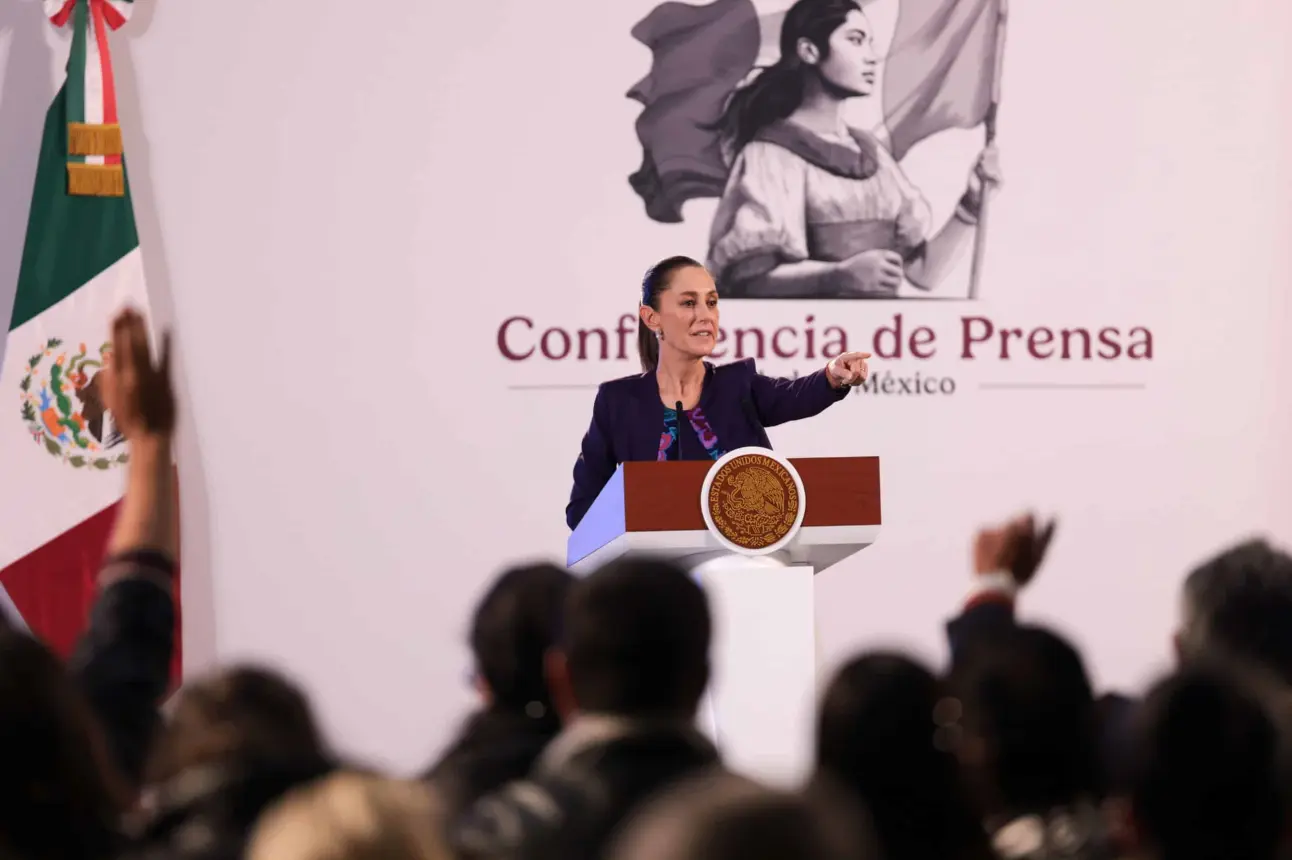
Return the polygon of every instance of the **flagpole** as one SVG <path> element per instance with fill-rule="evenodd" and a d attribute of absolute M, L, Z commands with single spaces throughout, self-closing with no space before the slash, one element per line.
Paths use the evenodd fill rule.
<path fill-rule="evenodd" d="M 996 38 L 991 100 L 984 119 L 985 142 L 988 147 L 996 140 L 996 122 L 1000 99 L 1000 83 L 1002 75 L 1006 31 L 1008 0 L 1000 0 L 996 24 Z M 991 188 L 989 184 L 984 181 L 982 185 L 980 208 L 975 234 L 968 298 L 975 300 L 978 296 L 978 291 L 985 252 L 985 240 Z"/>

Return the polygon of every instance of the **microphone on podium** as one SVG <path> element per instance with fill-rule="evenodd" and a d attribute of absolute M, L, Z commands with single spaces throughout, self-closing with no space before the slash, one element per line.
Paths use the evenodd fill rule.
<path fill-rule="evenodd" d="M 683 416 L 683 403 L 679 400 L 675 405 L 677 416 L 678 425 L 677 434 L 677 461 L 683 461 L 682 442 L 683 434 L 680 427 Z"/>

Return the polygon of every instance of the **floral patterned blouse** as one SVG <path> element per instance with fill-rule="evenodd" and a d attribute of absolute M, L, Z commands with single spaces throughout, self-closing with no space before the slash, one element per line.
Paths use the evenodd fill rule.
<path fill-rule="evenodd" d="M 725 453 L 720 446 L 718 439 L 701 408 L 697 407 L 683 413 L 688 419 L 691 427 L 709 457 L 715 461 Z M 673 408 L 666 408 L 664 414 L 664 429 L 661 435 L 657 457 L 657 461 L 678 460 L 681 447 L 678 441 L 679 427 L 679 412 Z"/>

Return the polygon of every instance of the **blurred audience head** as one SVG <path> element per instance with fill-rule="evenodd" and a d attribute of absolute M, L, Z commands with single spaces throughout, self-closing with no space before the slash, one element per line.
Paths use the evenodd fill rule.
<path fill-rule="evenodd" d="M 607 856 L 612 860 L 809 860 L 869 860 L 876 857 L 864 814 L 818 784 L 811 792 L 796 794 L 772 790 L 737 776 L 721 773 L 690 780 L 671 788 L 629 820 Z"/>
<path fill-rule="evenodd" d="M 963 708 L 962 758 L 972 771 L 974 789 L 991 812 L 1043 811 L 1065 806 L 1080 800 L 1098 800 L 1103 793 L 1092 689 L 1082 661 L 1076 650 L 1060 636 L 1039 627 L 1021 626 L 1000 631 L 971 648 L 951 676 L 952 687 Z"/>
<path fill-rule="evenodd" d="M 544 658 L 554 643 L 564 602 L 574 579 L 568 571 L 549 563 L 512 568 L 498 578 L 478 605 L 471 625 L 470 640 L 479 685 L 489 708 L 525 714 L 533 719 L 551 723 L 554 727 L 559 724 L 546 684 Z"/>
<path fill-rule="evenodd" d="M 289 768 L 329 757 L 306 695 L 284 677 L 265 668 L 233 667 L 184 687 L 177 695 L 172 712 L 152 754 L 148 770 L 148 781 L 154 785 L 166 782 L 193 768 L 217 767 L 241 770 Z"/>
<path fill-rule="evenodd" d="M 711 620 L 707 599 L 702 589 L 684 570 L 669 562 L 640 558 L 624 558 L 608 564 L 573 586 L 564 612 L 560 651 L 549 664 L 549 675 L 558 706 L 565 712 L 579 711 L 638 717 L 693 718 L 708 681 Z"/>
<path fill-rule="evenodd" d="M 441 835 L 439 810 L 430 789 L 422 783 L 351 773 L 340 773 L 313 785 L 294 790 L 265 812 L 252 834 L 246 854 L 247 860 L 451 860 Z"/>
<path fill-rule="evenodd" d="M 91 858 L 107 856 L 113 849 L 112 833 L 131 800 L 108 755 L 106 744 L 84 699 L 59 659 L 42 644 L 24 633 L 0 629 L 0 856 L 37 860 L 45 858 Z"/>
<path fill-rule="evenodd" d="M 1178 656 L 1185 664 L 1205 657 L 1214 657 L 1236 661 L 1285 685 L 1292 686 L 1292 558 L 1260 539 L 1237 545 L 1206 561 L 1187 577 L 1183 590 L 1182 624 L 1176 638 Z"/>
<path fill-rule="evenodd" d="M 1131 821 L 1143 855 L 1160 860 L 1272 860 L 1279 850 L 1283 813 L 1282 786 L 1278 732 L 1262 700 L 1235 677 L 1212 666 L 1188 668 L 1158 684 L 1143 703 L 1137 716 L 1131 768 Z"/>
<path fill-rule="evenodd" d="M 870 812 L 879 846 L 887 860 L 922 860 L 927 857 L 956 858 L 990 856 L 989 844 L 977 813 L 970 803 L 956 751 L 961 703 L 949 696 L 942 681 L 926 668 L 902 655 L 879 653 L 860 656 L 845 664 L 831 681 L 822 700 L 817 731 L 817 771 L 853 791 Z"/>

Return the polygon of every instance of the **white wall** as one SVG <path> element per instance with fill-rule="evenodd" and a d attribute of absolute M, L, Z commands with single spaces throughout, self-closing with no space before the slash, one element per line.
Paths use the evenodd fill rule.
<path fill-rule="evenodd" d="M 518 389 L 513 386 L 588 384 L 634 371 L 631 362 L 507 362 L 495 346 L 499 323 L 517 313 L 550 327 L 614 326 L 648 263 L 669 253 L 703 254 L 712 204 L 691 204 L 684 225 L 652 224 L 625 182 L 640 160 L 627 89 L 648 70 L 649 55 L 627 32 L 653 5 L 647 0 L 427 4 L 284 0 L 253 5 L 139 0 L 137 19 L 115 42 L 127 143 L 155 306 L 177 329 L 187 412 L 183 457 L 187 637 L 190 666 L 250 657 L 284 664 L 312 687 L 331 730 L 348 749 L 411 769 L 440 745 L 467 702 L 464 618 L 484 581 L 506 561 L 562 553 L 569 472 L 591 406 L 591 388 Z M 983 299 L 977 303 L 727 303 L 727 326 L 841 325 L 858 348 L 895 313 L 938 331 L 938 357 L 879 368 L 955 378 L 954 397 L 856 396 L 815 421 L 775 431 L 777 448 L 793 455 L 878 454 L 883 458 L 885 532 L 877 546 L 819 578 L 823 649 L 832 660 L 868 643 L 898 643 L 940 659 L 943 621 L 963 592 L 973 527 L 1031 504 L 1063 519 L 1049 564 L 1026 608 L 1080 637 L 1101 684 L 1134 685 L 1163 664 L 1180 573 L 1207 552 L 1254 531 L 1292 539 L 1292 399 L 1288 391 L 1289 155 L 1287 47 L 1292 11 L 1270 0 L 1222 8 L 1199 0 L 1013 4 L 1000 140 L 1008 182 L 993 208 Z M 37 2 L 18 0 L 0 15 L 0 305 L 8 306 L 42 112 L 66 43 L 42 29 Z M 1000 326 L 1148 326 L 1155 349 L 1151 362 L 961 360 L 955 343 L 962 314 L 986 315 Z M 912 177 L 938 188 L 963 175 L 979 136 L 950 132 L 910 156 Z M 1119 383 L 1143 388 L 1027 391 L 980 388 L 997 382 Z M 817 361 L 768 361 L 767 371 L 813 370 Z"/>

